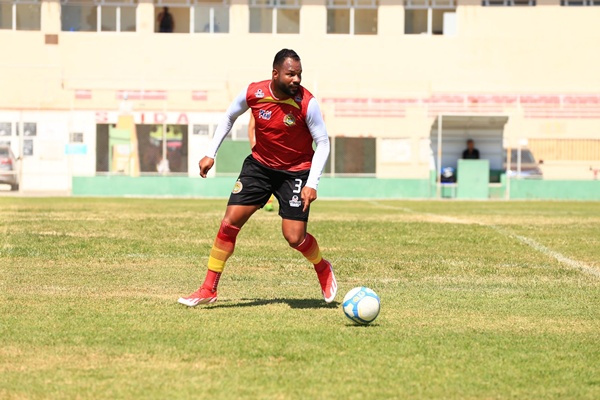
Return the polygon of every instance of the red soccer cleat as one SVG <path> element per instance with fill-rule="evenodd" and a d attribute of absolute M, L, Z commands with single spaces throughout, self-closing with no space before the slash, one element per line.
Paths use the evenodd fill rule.
<path fill-rule="evenodd" d="M 326 303 L 331 303 L 334 299 L 336 295 L 337 291 L 337 284 L 331 263 L 325 260 L 328 266 L 321 272 L 316 272 L 321 286 L 324 299 Z"/>
<path fill-rule="evenodd" d="M 202 304 L 207 304 L 214 303 L 217 299 L 217 291 L 213 292 L 201 286 L 198 290 L 187 297 L 182 297 L 178 299 L 178 303 L 185 305 L 189 307 L 193 307 Z"/>

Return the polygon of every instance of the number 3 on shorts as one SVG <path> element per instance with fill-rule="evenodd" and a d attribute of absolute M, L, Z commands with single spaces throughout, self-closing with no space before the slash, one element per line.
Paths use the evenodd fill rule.
<path fill-rule="evenodd" d="M 297 178 L 296 177 L 295 182 L 296 182 L 294 186 L 296 188 L 293 191 L 293 193 L 299 193 L 301 192 L 302 184 L 302 180 Z"/>

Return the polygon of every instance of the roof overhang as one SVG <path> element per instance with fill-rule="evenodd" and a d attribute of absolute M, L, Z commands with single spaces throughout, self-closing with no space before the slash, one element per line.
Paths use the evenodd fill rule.
<path fill-rule="evenodd" d="M 442 130 L 451 129 L 457 129 L 488 130 L 503 130 L 505 125 L 508 120 L 508 116 L 504 115 L 475 116 L 467 115 L 442 115 L 437 116 L 432 126 L 432 130 L 437 130 L 439 121 L 441 117 L 441 124 Z"/>

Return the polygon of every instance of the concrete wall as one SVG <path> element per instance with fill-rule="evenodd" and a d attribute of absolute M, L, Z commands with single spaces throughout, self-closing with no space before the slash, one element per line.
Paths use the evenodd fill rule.
<path fill-rule="evenodd" d="M 600 38 L 600 30 L 596 28 L 600 13 L 600 7 L 560 7 L 557 3 L 532 7 L 482 7 L 478 5 L 459 5 L 457 9 L 458 30 L 456 36 L 403 34 L 404 9 L 402 2 L 382 1 L 379 10 L 379 35 L 329 35 L 325 33 L 326 13 L 324 2 L 305 2 L 301 10 L 301 34 L 295 35 L 248 34 L 248 9 L 246 4 L 234 3 L 231 7 L 231 32 L 227 34 L 153 34 L 154 9 L 152 4 L 142 3 L 138 5 L 138 33 L 99 32 L 60 32 L 60 3 L 42 2 L 42 32 L 0 31 L 0 47 L 11 56 L 0 64 L 2 80 L 0 108 L 73 108 L 116 109 L 115 89 L 163 90 L 169 92 L 169 107 L 185 110 L 222 110 L 239 90 L 250 81 L 269 78 L 273 54 L 282 47 L 295 48 L 303 59 L 305 85 L 322 99 L 391 98 L 426 98 L 433 93 L 549 94 L 598 93 L 600 78 L 594 73 L 600 66 L 600 55 L 594 49 Z M 371 119 L 349 120 L 332 117 L 331 131 L 350 134 L 381 133 L 381 127 L 373 126 Z M 401 126 L 386 129 L 390 135 L 410 125 L 421 107 L 407 107 L 409 114 L 401 118 Z M 207 102 L 194 103 L 188 93 L 193 90 L 207 90 Z M 92 99 L 78 100 L 73 96 L 76 89 L 92 90 Z M 160 109 L 163 102 L 146 101 L 136 104 L 136 108 Z M 44 44 L 47 33 L 58 34 L 58 44 Z M 188 96 L 177 97 L 177 91 L 187 91 Z"/>

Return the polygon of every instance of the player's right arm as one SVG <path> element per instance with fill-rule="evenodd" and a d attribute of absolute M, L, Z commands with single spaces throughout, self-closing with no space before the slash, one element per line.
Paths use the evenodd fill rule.
<path fill-rule="evenodd" d="M 213 139 L 203 158 L 199 161 L 200 176 L 205 178 L 209 170 L 213 167 L 215 158 L 219 148 L 225 138 L 229 133 L 236 119 L 246 111 L 249 109 L 246 99 L 247 88 L 238 94 L 224 114 L 218 124 L 214 134 Z"/>

